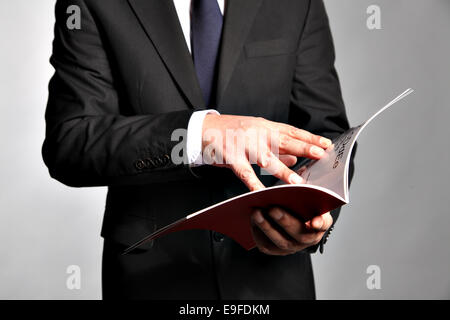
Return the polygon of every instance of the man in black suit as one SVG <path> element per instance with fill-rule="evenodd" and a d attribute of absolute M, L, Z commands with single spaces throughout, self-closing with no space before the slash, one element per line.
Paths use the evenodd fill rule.
<path fill-rule="evenodd" d="M 347 129 L 348 125 L 334 63 L 334 50 L 323 0 L 192 0 L 192 7 L 176 0 L 57 0 L 55 38 L 51 62 L 56 71 L 49 85 L 49 98 L 46 115 L 47 131 L 42 154 L 52 177 L 71 187 L 109 186 L 102 233 L 105 239 L 103 261 L 103 298 L 250 299 L 313 299 L 315 295 L 310 253 L 322 250 L 332 224 L 336 221 L 339 209 L 306 222 L 277 206 L 256 210 L 252 216 L 254 236 L 259 250 L 246 251 L 226 236 L 208 231 L 183 231 L 151 242 L 127 255 L 121 255 L 124 248 L 159 228 L 200 209 L 250 190 L 256 190 L 273 184 L 278 178 L 290 183 L 299 183 L 299 177 L 289 168 L 301 157 L 320 158 L 332 139 Z M 245 152 L 231 156 L 228 151 L 231 147 L 205 134 L 212 129 L 223 135 L 228 128 L 237 132 L 254 129 L 279 133 L 279 155 L 271 152 L 271 142 L 267 139 L 257 146 L 246 146 Z M 179 143 L 172 135 L 178 129 L 188 130 L 183 146 L 185 162 L 175 161 L 174 149 Z M 68 6 L 78 6 L 81 14 L 81 29 L 67 28 Z M 198 165 L 208 146 L 212 146 L 227 161 Z M 272 176 L 262 175 L 257 167 L 271 168 Z M 256 164 L 251 162 L 250 154 L 258 153 Z"/>

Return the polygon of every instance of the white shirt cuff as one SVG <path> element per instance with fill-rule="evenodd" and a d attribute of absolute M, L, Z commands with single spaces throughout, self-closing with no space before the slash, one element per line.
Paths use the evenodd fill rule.
<path fill-rule="evenodd" d="M 188 164 L 193 165 L 199 165 L 203 164 L 202 157 L 202 133 L 203 123 L 204 119 L 207 114 L 215 114 L 220 115 L 219 111 L 212 109 L 206 109 L 208 110 L 195 111 L 191 116 L 188 123 L 186 149 Z"/>

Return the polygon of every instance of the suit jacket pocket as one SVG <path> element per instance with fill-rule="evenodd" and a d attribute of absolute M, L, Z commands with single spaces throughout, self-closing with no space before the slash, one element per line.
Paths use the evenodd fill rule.
<path fill-rule="evenodd" d="M 245 46 L 245 53 L 248 59 L 249 58 L 266 57 L 270 56 L 285 55 L 291 54 L 295 52 L 297 47 L 297 43 L 293 39 L 285 38 L 278 38 L 276 39 L 247 43 Z"/>

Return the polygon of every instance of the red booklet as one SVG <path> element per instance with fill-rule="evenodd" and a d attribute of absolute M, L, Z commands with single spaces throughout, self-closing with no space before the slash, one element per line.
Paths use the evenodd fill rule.
<path fill-rule="evenodd" d="M 177 231 L 199 229 L 216 231 L 231 238 L 248 250 L 256 247 L 251 230 L 251 214 L 254 208 L 261 208 L 275 205 L 285 208 L 291 212 L 301 213 L 301 217 L 305 222 L 316 216 L 337 208 L 349 202 L 348 185 L 349 168 L 351 152 L 358 136 L 367 125 L 382 112 L 411 93 L 413 89 L 409 89 L 397 97 L 362 124 L 352 128 L 340 135 L 326 151 L 325 155 L 319 160 L 310 160 L 293 168 L 304 180 L 304 184 L 286 184 L 280 182 L 273 186 L 260 190 L 243 194 L 216 204 L 191 214 L 160 229 L 124 250 L 124 254 L 129 252 L 146 242 Z"/>

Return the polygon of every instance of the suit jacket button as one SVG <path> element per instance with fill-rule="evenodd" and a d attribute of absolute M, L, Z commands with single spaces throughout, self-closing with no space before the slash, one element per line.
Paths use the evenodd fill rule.
<path fill-rule="evenodd" d="M 169 155 L 164 155 L 163 159 L 163 163 L 166 165 L 169 164 L 171 159 Z"/>
<path fill-rule="evenodd" d="M 224 240 L 224 236 L 221 234 L 217 232 L 213 232 L 213 238 L 215 242 L 223 242 Z"/>
<path fill-rule="evenodd" d="M 140 159 L 136 161 L 135 164 L 136 169 L 141 170 L 145 168 L 146 166 L 144 161 Z"/>
<path fill-rule="evenodd" d="M 153 161 L 156 167 L 158 167 L 162 165 L 162 163 L 161 158 L 157 157 L 155 157 L 154 156 Z"/>
<path fill-rule="evenodd" d="M 146 158 L 145 161 L 145 166 L 148 168 L 154 168 L 155 166 L 155 164 L 153 160 L 149 158 Z"/>

